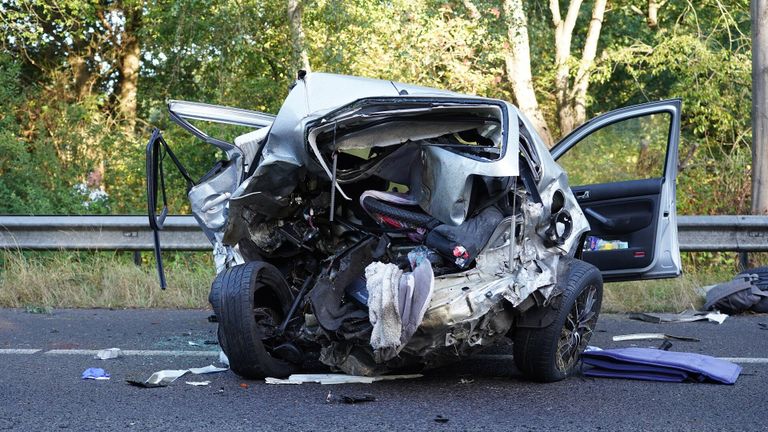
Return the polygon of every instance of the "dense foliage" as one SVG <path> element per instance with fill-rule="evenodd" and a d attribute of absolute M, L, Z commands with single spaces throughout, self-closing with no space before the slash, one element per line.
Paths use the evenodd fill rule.
<path fill-rule="evenodd" d="M 194 140 L 170 124 L 164 111 L 167 99 L 196 100 L 276 113 L 296 70 L 285 0 L 0 0 L 0 212 L 17 214 L 132 213 L 144 212 L 143 149 L 152 126 L 159 126 L 191 171 L 200 176 L 218 156 L 215 150 Z M 750 81 L 749 0 L 663 1 L 654 24 L 646 14 L 647 0 L 610 0 L 590 77 L 587 112 L 590 116 L 629 104 L 678 96 L 684 99 L 683 140 L 680 153 L 679 212 L 685 214 L 747 213 L 749 209 Z M 313 70 L 385 78 L 514 100 L 502 54 L 509 47 L 502 0 L 430 0 L 418 2 L 402 0 L 303 0 L 304 45 Z M 552 17 L 545 1 L 529 2 L 525 4 L 531 48 L 531 65 L 537 97 L 556 136 Z M 578 16 L 572 51 L 578 54 L 590 16 L 588 0 Z M 172 211 L 186 212 L 182 179 L 172 177 Z M 139 63 L 132 69 L 131 58 L 137 51 Z M 126 104 L 134 91 L 136 105 Z"/>

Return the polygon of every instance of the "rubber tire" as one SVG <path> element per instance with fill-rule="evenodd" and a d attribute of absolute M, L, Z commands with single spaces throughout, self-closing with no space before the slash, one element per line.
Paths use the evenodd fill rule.
<path fill-rule="evenodd" d="M 579 365 L 577 360 L 568 371 L 560 371 L 556 365 L 557 348 L 561 333 L 567 318 L 577 299 L 584 290 L 593 285 L 597 287 L 595 310 L 598 317 L 602 301 L 603 285 L 602 276 L 599 270 L 590 264 L 580 260 L 562 257 L 558 269 L 558 288 L 562 289 L 559 307 L 548 312 L 556 315 L 549 326 L 541 328 L 517 328 L 515 334 L 513 348 L 513 357 L 516 365 L 527 378 L 540 382 L 554 382 L 562 380 L 574 373 Z"/>
<path fill-rule="evenodd" d="M 230 367 L 236 374 L 248 379 L 257 379 L 267 377 L 286 377 L 298 369 L 298 365 L 287 362 L 272 356 L 262 342 L 262 334 L 257 325 L 254 315 L 254 305 L 267 306 L 284 316 L 290 306 L 292 296 L 290 290 L 278 269 L 267 263 L 257 261 L 231 267 L 223 271 L 217 276 L 212 285 L 212 293 L 209 298 L 219 320 L 218 334 L 220 345 L 229 359 Z"/>

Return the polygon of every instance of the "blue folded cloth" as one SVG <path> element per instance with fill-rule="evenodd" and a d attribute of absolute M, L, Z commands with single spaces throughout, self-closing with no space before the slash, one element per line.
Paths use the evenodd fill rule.
<path fill-rule="evenodd" d="M 100 368 L 87 368 L 82 374 L 82 379 L 105 380 L 110 379 L 110 375 L 104 369 Z"/>
<path fill-rule="evenodd" d="M 693 353 L 676 352 L 647 348 L 622 348 L 618 349 L 594 350 L 585 351 L 582 356 L 583 363 L 593 367 L 584 371 L 586 376 L 636 379 L 653 381 L 676 382 L 690 381 L 729 384 L 735 383 L 742 369 L 739 365 L 709 356 Z"/>

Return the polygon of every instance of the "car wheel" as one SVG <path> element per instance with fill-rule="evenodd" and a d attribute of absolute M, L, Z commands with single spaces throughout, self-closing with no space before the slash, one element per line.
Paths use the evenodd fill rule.
<path fill-rule="evenodd" d="M 292 295 L 279 270 L 267 263 L 257 261 L 235 266 L 221 272 L 214 280 L 209 298 L 219 320 L 218 336 L 220 345 L 229 359 L 230 367 L 235 373 L 245 378 L 254 379 L 268 377 L 286 377 L 298 369 L 298 365 L 274 356 L 272 350 L 284 342 L 275 334 L 291 303 Z"/>
<path fill-rule="evenodd" d="M 513 349 L 515 365 L 528 377 L 539 382 L 552 382 L 559 381 L 573 374 L 578 365 L 581 354 L 586 347 L 592 335 L 598 318 L 602 300 L 603 288 L 602 277 L 598 269 L 588 263 L 574 259 L 562 258 L 559 266 L 557 287 L 562 290 L 559 307 L 552 309 L 549 313 L 555 314 L 554 320 L 547 326 L 542 328 L 521 328 L 516 330 Z"/>

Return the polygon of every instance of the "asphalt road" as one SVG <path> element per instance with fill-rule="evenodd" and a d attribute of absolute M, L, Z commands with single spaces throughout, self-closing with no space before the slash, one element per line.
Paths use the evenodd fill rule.
<path fill-rule="evenodd" d="M 728 318 L 724 323 L 652 324 L 628 320 L 621 316 L 602 316 L 592 344 L 603 348 L 632 346 L 632 342 L 611 342 L 612 335 L 641 332 L 659 332 L 699 338 L 702 342 L 675 342 L 671 350 L 703 353 L 719 357 L 742 358 L 743 373 L 735 385 L 677 384 L 576 377 L 558 383 L 543 385 L 526 381 L 512 364 L 509 345 L 451 366 L 429 372 L 421 379 L 349 385 L 268 385 L 260 381 L 244 381 L 231 372 L 183 377 L 164 388 L 143 389 L 127 385 L 125 378 L 146 378 L 156 370 L 200 367 L 216 362 L 218 346 L 204 344 L 215 339 L 216 325 L 207 322 L 208 311 L 126 310 L 56 310 L 49 314 L 32 314 L 17 310 L 0 310 L 0 429 L 29 430 L 279 430 L 283 431 L 382 430 L 648 430 L 681 431 L 766 430 L 765 388 L 768 383 L 768 331 L 759 324 L 768 322 L 766 314 Z M 330 392 L 332 397 L 372 394 L 375 402 L 351 405 L 325 402 Z M 97 360 L 89 350 L 111 347 L 134 351 L 116 360 Z M 80 374 L 88 367 L 104 367 L 113 377 L 108 381 L 83 381 Z M 210 380 L 208 387 L 194 387 L 184 382 Z M 653 342 L 633 342 L 639 346 L 658 346 Z M 449 421 L 438 424 L 437 415 Z"/>

